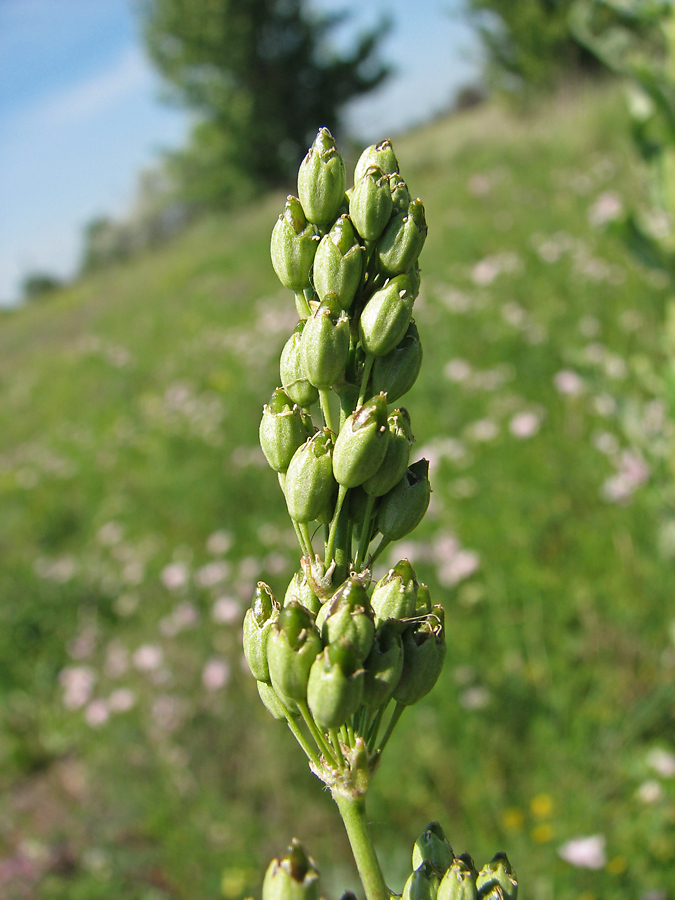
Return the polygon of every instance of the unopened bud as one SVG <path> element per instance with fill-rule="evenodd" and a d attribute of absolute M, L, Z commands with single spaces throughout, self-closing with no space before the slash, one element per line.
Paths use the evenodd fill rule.
<path fill-rule="evenodd" d="M 400 213 L 391 220 L 377 244 L 377 255 L 381 271 L 391 276 L 397 275 L 408 271 L 418 259 L 425 242 L 428 228 L 426 223 L 424 207 L 420 199 L 412 200 L 405 212 Z"/>
<path fill-rule="evenodd" d="M 404 336 L 394 349 L 384 356 L 376 358 L 372 370 L 372 387 L 374 392 L 385 391 L 389 403 L 394 403 L 412 388 L 418 377 L 422 363 L 423 354 L 418 329 L 412 319 Z"/>
<path fill-rule="evenodd" d="M 405 335 L 410 321 L 415 297 L 411 290 L 410 282 L 406 274 L 402 274 L 390 280 L 370 297 L 361 314 L 359 322 L 359 334 L 362 346 L 366 352 L 376 357 L 383 357 L 390 353 L 401 341 Z"/>
<path fill-rule="evenodd" d="M 269 632 L 279 613 L 279 605 L 273 595 L 269 586 L 262 582 L 258 582 L 252 603 L 244 618 L 243 629 L 243 651 L 251 672 L 259 682 L 269 682 L 270 678 L 267 657 L 267 641 Z"/>
<path fill-rule="evenodd" d="M 301 408 L 307 409 L 319 400 L 318 390 L 310 382 L 307 377 L 301 350 L 301 339 L 306 320 L 300 320 L 294 331 L 282 350 L 280 362 L 280 374 L 283 387 L 289 398 Z"/>
<path fill-rule="evenodd" d="M 428 461 L 423 459 L 410 466 L 401 481 L 382 498 L 378 512 L 377 525 L 381 533 L 391 541 L 398 540 L 414 530 L 421 521 L 429 505 L 431 491 L 428 476 Z"/>
<path fill-rule="evenodd" d="M 298 604 L 291 604 L 282 609 L 268 636 L 267 651 L 270 676 L 273 688 L 281 694 L 296 700 L 305 700 L 309 672 L 316 656 L 322 649 L 321 639 L 308 610 Z"/>
<path fill-rule="evenodd" d="M 387 405 L 385 395 L 379 394 L 369 400 L 348 417 L 338 435 L 333 456 L 334 474 L 339 484 L 349 488 L 355 487 L 361 484 L 378 470 L 385 457 L 389 435 L 387 424 Z"/>
<path fill-rule="evenodd" d="M 425 862 L 429 863 L 441 878 L 452 864 L 454 859 L 454 852 L 441 826 L 437 821 L 432 821 L 415 843 L 412 855 L 412 867 L 415 871 Z"/>
<path fill-rule="evenodd" d="M 276 389 L 272 395 L 269 403 L 264 406 L 262 418 L 259 429 L 259 438 L 261 447 L 269 465 L 277 472 L 286 471 L 296 451 L 308 438 L 307 424 L 303 418 L 300 409 L 282 389 Z"/>
<path fill-rule="evenodd" d="M 415 616 L 418 584 L 413 569 L 408 560 L 400 560 L 376 585 L 371 598 L 371 603 L 375 618 L 376 628 L 386 622 L 390 622 L 396 631 L 403 632 L 407 626 L 404 620 Z"/>
<path fill-rule="evenodd" d="M 440 878 L 434 868 L 427 862 L 423 862 L 409 877 L 403 889 L 402 900 L 437 900 L 437 895 L 440 882 Z"/>
<path fill-rule="evenodd" d="M 262 900 L 319 900 L 319 873 L 313 860 L 307 856 L 304 850 L 298 841 L 294 839 L 282 857 L 271 862 L 265 874 L 262 889 Z"/>
<path fill-rule="evenodd" d="M 442 879 L 438 891 L 437 900 L 477 900 L 478 894 L 476 884 L 477 873 L 470 857 L 465 853 L 454 859 Z"/>
<path fill-rule="evenodd" d="M 342 309 L 349 309 L 354 299 L 362 274 L 364 249 L 359 242 L 351 220 L 344 214 L 335 223 L 328 234 L 323 237 L 320 243 L 314 260 L 313 277 L 314 288 L 321 300 L 330 290 L 336 294 Z"/>
<path fill-rule="evenodd" d="M 446 653 L 444 621 L 444 612 L 442 606 L 435 606 L 432 612 L 423 622 L 410 625 L 403 635 L 404 658 L 403 673 L 393 696 L 396 701 L 404 705 L 412 705 L 422 698 L 433 688 L 441 672 Z"/>
<path fill-rule="evenodd" d="M 354 182 L 356 183 L 363 175 L 370 166 L 376 166 L 384 173 L 388 175 L 399 172 L 399 165 L 390 140 L 386 138 L 384 141 L 367 147 L 362 153 L 357 162 L 354 173 Z"/>
<path fill-rule="evenodd" d="M 368 494 L 378 497 L 385 495 L 401 480 L 407 470 L 410 456 L 410 448 L 414 440 L 410 426 L 410 419 L 406 409 L 397 409 L 390 414 L 387 420 L 389 435 L 385 457 L 378 471 L 362 484 L 363 490 Z"/>
<path fill-rule="evenodd" d="M 301 349 L 305 372 L 311 384 L 319 389 L 328 390 L 338 379 L 345 367 L 349 353 L 350 337 L 349 319 L 341 311 L 337 296 L 330 291 L 312 316 L 307 320 L 302 334 Z"/>
<path fill-rule="evenodd" d="M 340 642 L 330 643 L 315 660 L 310 671 L 307 692 L 307 702 L 314 719 L 320 727 L 328 729 L 339 729 L 356 711 L 360 705 L 363 691 L 364 673 L 359 657 L 346 643 Z"/>
<path fill-rule="evenodd" d="M 328 128 L 321 128 L 307 154 L 301 163 L 298 174 L 298 193 L 305 213 L 309 221 L 321 226 L 325 226 L 334 221 L 344 201 L 346 182 L 346 175 L 344 162 L 336 147 L 334 140 Z"/>
<path fill-rule="evenodd" d="M 390 624 L 385 624 L 376 631 L 371 650 L 364 664 L 365 672 L 363 703 L 372 710 L 379 708 L 388 702 L 399 682 L 403 666 L 403 644 L 400 636 Z"/>
<path fill-rule="evenodd" d="M 515 873 L 505 853 L 499 851 L 492 860 L 483 867 L 478 875 L 476 882 L 479 896 L 496 900 L 517 900 L 518 884 Z"/>
<path fill-rule="evenodd" d="M 300 200 L 289 195 L 284 212 L 279 218 L 273 229 L 271 241 L 271 256 L 273 267 L 283 286 L 297 293 L 310 285 L 310 274 L 320 238 L 319 231 L 315 225 L 307 221 Z"/>
<path fill-rule="evenodd" d="M 392 210 L 392 198 L 389 179 L 377 166 L 370 166 L 355 183 L 353 191 L 350 197 L 350 216 L 360 236 L 367 241 L 376 241 L 380 236 L 389 222 Z"/>
<path fill-rule="evenodd" d="M 334 441 L 332 433 L 325 427 L 307 440 L 295 453 L 288 467 L 285 483 L 285 494 L 289 515 L 298 523 L 314 521 L 323 511 L 331 500 L 335 487 L 332 459 Z"/>

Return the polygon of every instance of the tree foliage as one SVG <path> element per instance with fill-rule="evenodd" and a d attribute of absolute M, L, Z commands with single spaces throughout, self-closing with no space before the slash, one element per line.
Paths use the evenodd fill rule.
<path fill-rule="evenodd" d="M 337 129 L 341 112 L 347 102 L 377 87 L 389 75 L 389 68 L 378 59 L 379 41 L 386 31 L 386 23 L 360 36 L 349 50 L 340 54 L 331 48 L 330 37 L 345 15 L 318 16 L 307 11 L 305 0 L 140 0 L 145 36 L 151 58 L 169 84 L 175 99 L 199 112 L 201 118 L 192 135 L 190 147 L 175 156 L 172 162 L 192 199 L 229 203 L 250 191 L 252 185 L 273 185 L 289 177 L 320 125 Z"/>

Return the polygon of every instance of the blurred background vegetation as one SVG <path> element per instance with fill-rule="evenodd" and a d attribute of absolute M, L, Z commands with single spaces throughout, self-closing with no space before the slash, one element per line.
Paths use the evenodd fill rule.
<path fill-rule="evenodd" d="M 264 578 L 281 595 L 298 561 L 278 485 L 256 445 L 261 406 L 277 383 L 278 354 L 296 321 L 292 296 L 280 289 L 269 262 L 269 236 L 297 161 L 318 123 L 339 128 L 345 101 L 382 82 L 391 64 L 379 55 L 380 27 L 340 55 L 329 48 L 333 18 L 316 19 L 302 3 L 155 0 L 140 7 L 151 53 L 179 100 L 200 109 L 189 145 L 146 180 L 127 221 L 99 220 L 88 227 L 83 274 L 65 287 L 43 272 L 25 280 L 27 303 L 0 319 L 0 488 L 2 492 L 0 598 L 0 897 L 226 900 L 258 895 L 266 861 L 296 835 L 317 858 L 331 898 L 356 881 L 338 816 L 283 728 L 266 715 L 242 661 L 239 629 L 256 581 Z M 663 338 L 670 283 L 663 271 L 643 267 L 604 225 L 645 200 L 646 178 L 631 144 L 622 92 L 571 36 L 565 2 L 470 2 L 485 41 L 485 77 L 464 96 L 485 101 L 399 136 L 394 144 L 411 189 L 426 203 L 430 234 L 422 257 L 423 289 L 415 314 L 426 356 L 421 376 L 408 398 L 419 455 L 431 459 L 433 494 L 430 515 L 397 555 L 407 555 L 447 612 L 449 652 L 444 674 L 432 694 L 403 717 L 370 794 L 375 839 L 392 888 L 401 890 L 412 843 L 431 818 L 440 820 L 457 852 L 467 849 L 481 860 L 503 847 L 516 866 L 525 896 L 541 900 L 665 900 L 675 897 L 675 519 L 671 473 L 673 427 L 657 376 L 667 361 Z M 349 171 L 359 152 L 346 150 Z"/>

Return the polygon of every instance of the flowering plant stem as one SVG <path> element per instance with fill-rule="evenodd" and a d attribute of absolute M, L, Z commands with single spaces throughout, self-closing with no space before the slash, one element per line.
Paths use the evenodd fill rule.
<path fill-rule="evenodd" d="M 334 791 L 333 795 L 345 827 L 359 875 L 367 900 L 389 900 L 390 895 L 375 851 L 367 821 L 365 805 L 365 798 L 349 796 L 338 791 Z"/>

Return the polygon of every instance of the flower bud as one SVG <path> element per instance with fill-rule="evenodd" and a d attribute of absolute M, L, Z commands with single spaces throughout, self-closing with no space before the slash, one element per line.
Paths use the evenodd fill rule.
<path fill-rule="evenodd" d="M 436 606 L 424 622 L 409 625 L 403 636 L 404 658 L 403 671 L 398 685 L 393 695 L 396 701 L 406 706 L 414 704 L 428 693 L 434 686 L 441 672 L 446 652 L 444 621 L 444 612 L 442 606 Z"/>
<path fill-rule="evenodd" d="M 408 271 L 416 261 L 420 254 L 424 244 L 428 230 L 425 215 L 424 207 L 420 199 L 415 199 L 409 204 L 408 209 L 391 219 L 377 245 L 377 257 L 381 271 L 391 276 L 397 275 Z"/>
<path fill-rule="evenodd" d="M 454 853 L 441 826 L 437 821 L 432 821 L 415 843 L 412 855 L 412 864 L 413 870 L 418 869 L 424 862 L 428 862 L 441 878 L 454 861 Z"/>
<path fill-rule="evenodd" d="M 358 160 L 355 168 L 354 177 L 355 184 L 361 178 L 370 166 L 376 166 L 384 173 L 388 175 L 399 172 L 399 165 L 390 140 L 387 139 L 375 145 L 371 145 L 364 150 Z"/>
<path fill-rule="evenodd" d="M 295 700 L 305 700 L 309 672 L 316 656 L 322 649 L 321 640 L 310 612 L 298 604 L 293 603 L 282 609 L 268 636 L 267 651 L 270 676 L 273 688 L 279 693 Z"/>
<path fill-rule="evenodd" d="M 288 467 L 285 483 L 285 494 L 289 515 L 297 522 L 311 522 L 320 515 L 331 500 L 335 486 L 332 461 L 334 442 L 332 433 L 325 427 L 307 440 L 295 453 Z"/>
<path fill-rule="evenodd" d="M 375 359 L 372 370 L 372 388 L 374 392 L 385 391 L 389 403 L 394 403 L 411 389 L 417 379 L 422 363 L 423 352 L 417 328 L 412 318 L 404 336 L 397 346 L 386 355 Z"/>
<path fill-rule="evenodd" d="M 346 175 L 344 162 L 336 147 L 334 140 L 328 128 L 320 128 L 314 142 L 300 165 L 298 176 L 298 193 L 305 213 L 309 221 L 321 226 L 325 226 L 334 221 L 344 200 L 346 184 Z"/>
<path fill-rule="evenodd" d="M 387 407 L 385 394 L 378 394 L 356 410 L 346 420 L 336 440 L 333 457 L 334 475 L 339 484 L 351 488 L 361 484 L 378 470 L 385 457 L 389 435 L 387 424 Z"/>
<path fill-rule="evenodd" d="M 307 702 L 315 722 L 323 729 L 339 729 L 356 711 L 360 704 L 363 691 L 364 673 L 359 657 L 352 649 L 340 640 L 327 646 L 314 662 L 310 671 L 307 692 Z"/>
<path fill-rule="evenodd" d="M 476 885 L 480 896 L 494 900 L 517 900 L 518 884 L 516 876 L 505 853 L 499 851 L 492 860 L 483 867 L 478 875 Z"/>
<path fill-rule="evenodd" d="M 415 297 L 410 289 L 410 283 L 407 275 L 401 275 L 387 281 L 383 288 L 373 294 L 364 307 L 359 320 L 359 334 L 362 346 L 366 352 L 376 357 L 383 357 L 390 353 L 401 341 L 405 335 L 410 321 Z"/>
<path fill-rule="evenodd" d="M 264 406 L 262 418 L 259 429 L 259 438 L 261 447 L 269 465 L 277 472 L 285 472 L 297 450 L 308 438 L 307 425 L 301 414 L 300 409 L 282 389 L 278 389 L 273 392 L 269 403 Z"/>
<path fill-rule="evenodd" d="M 345 367 L 349 353 L 350 337 L 349 319 L 341 312 L 337 295 L 329 292 L 312 316 L 307 320 L 302 334 L 301 349 L 305 372 L 311 384 L 319 389 L 328 390 L 338 379 Z"/>
<path fill-rule="evenodd" d="M 368 494 L 378 497 L 387 494 L 401 479 L 407 470 L 410 456 L 410 447 L 414 440 L 410 427 L 410 419 L 406 409 L 397 409 L 390 414 L 387 420 L 389 435 L 385 457 L 379 469 L 368 479 L 362 483 L 363 490 Z"/>
<path fill-rule="evenodd" d="M 390 188 L 392 199 L 392 215 L 396 215 L 408 209 L 411 198 L 406 183 L 398 172 L 389 175 Z"/>
<path fill-rule="evenodd" d="M 283 286 L 297 293 L 310 285 L 310 273 L 320 239 L 320 235 L 317 226 L 307 221 L 299 199 L 289 195 L 287 199 L 285 208 L 274 227 L 271 240 L 271 258 L 274 269 Z"/>
<path fill-rule="evenodd" d="M 307 856 L 304 850 L 298 841 L 294 839 L 282 858 L 272 860 L 265 874 L 262 889 L 262 900 L 319 900 L 319 873 L 313 860 Z"/>
<path fill-rule="evenodd" d="M 364 664 L 365 674 L 363 697 L 362 702 L 372 710 L 379 708 L 388 702 L 399 682 L 403 666 L 403 644 L 400 636 L 388 622 L 375 632 L 372 648 Z"/>
<path fill-rule="evenodd" d="M 335 223 L 329 232 L 321 240 L 314 259 L 313 274 L 314 289 L 322 300 L 329 291 L 336 293 L 341 309 L 349 309 L 354 299 L 362 275 L 364 250 L 359 241 L 352 223 L 347 215 L 342 215 Z"/>
<path fill-rule="evenodd" d="M 403 632 L 408 624 L 402 620 L 414 617 L 416 609 L 418 584 L 413 569 L 408 560 L 400 560 L 376 585 L 371 598 L 371 604 L 375 618 L 375 626 L 379 627 L 386 622 L 390 622 L 396 631 Z"/>
<path fill-rule="evenodd" d="M 478 894 L 476 884 L 477 875 L 471 859 L 468 855 L 463 854 L 459 857 L 455 858 L 443 877 L 438 890 L 437 900 L 477 900 Z"/>
<path fill-rule="evenodd" d="M 428 461 L 423 459 L 410 466 L 404 476 L 393 489 L 382 498 L 377 516 L 377 527 L 390 541 L 397 540 L 414 530 L 421 521 L 429 505 L 431 491 L 428 476 Z"/>
<path fill-rule="evenodd" d="M 370 166 L 355 183 L 353 191 L 350 197 L 350 216 L 360 236 L 367 241 L 376 241 L 380 236 L 389 222 L 392 210 L 392 198 L 389 179 L 377 166 Z"/>
<path fill-rule="evenodd" d="M 401 900 L 436 900 L 440 881 L 440 879 L 434 868 L 427 862 L 423 862 L 421 866 L 414 871 L 409 877 L 404 887 Z"/>
<path fill-rule="evenodd" d="M 295 573 L 288 586 L 284 598 L 284 607 L 289 605 L 294 602 L 299 604 L 309 610 L 313 615 L 317 614 L 321 607 L 321 601 L 314 593 L 307 580 L 304 572 L 301 570 Z"/>
<path fill-rule="evenodd" d="M 284 697 L 282 706 L 282 700 L 277 694 L 270 684 L 258 681 L 257 686 L 259 695 L 265 707 L 277 721 L 286 721 L 286 716 L 284 710 L 284 705 L 289 714 L 295 717 L 300 716 L 300 712 L 294 700 Z"/>
<path fill-rule="evenodd" d="M 330 600 L 325 603 L 318 614 L 316 623 L 325 644 L 340 642 L 354 651 L 362 662 L 368 655 L 372 646 L 374 634 L 373 616 L 367 593 L 360 580 L 352 576 L 338 589 Z"/>
<path fill-rule="evenodd" d="M 307 409 L 318 400 L 318 391 L 309 381 L 307 377 L 301 350 L 301 340 L 306 321 L 301 319 L 282 350 L 280 361 L 280 376 L 283 387 L 289 398 L 301 408 Z"/>
<path fill-rule="evenodd" d="M 251 606 L 244 617 L 243 630 L 243 651 L 251 672 L 259 682 L 269 682 L 270 678 L 267 657 L 267 641 L 269 632 L 279 613 L 279 605 L 274 597 L 270 588 L 264 582 L 258 582 Z"/>

